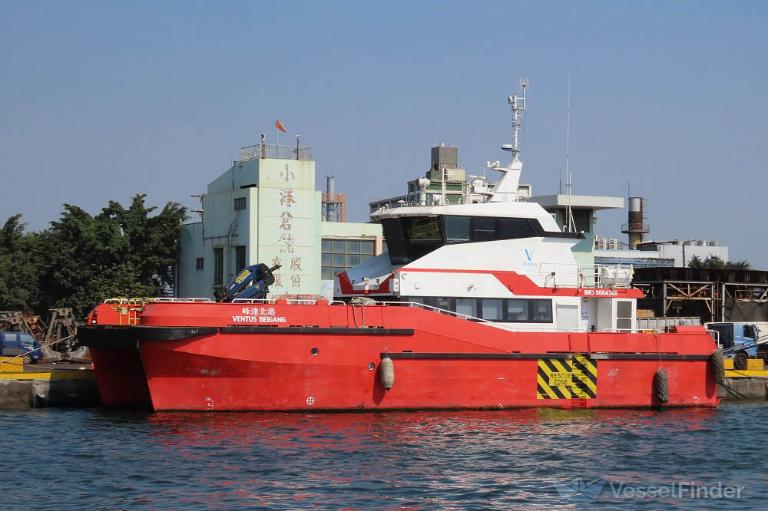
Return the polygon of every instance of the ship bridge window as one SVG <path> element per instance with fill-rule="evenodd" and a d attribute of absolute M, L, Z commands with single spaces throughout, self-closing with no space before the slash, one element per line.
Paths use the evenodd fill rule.
<path fill-rule="evenodd" d="M 447 242 L 462 242 L 470 241 L 479 242 L 534 237 L 542 230 L 537 220 L 533 219 L 519 218 L 471 217 L 464 217 L 444 216 L 444 223 Z"/>
<path fill-rule="evenodd" d="M 411 260 L 408 256 L 407 244 L 405 241 L 402 230 L 402 226 L 399 218 L 390 218 L 382 221 L 382 227 L 390 259 L 393 264 L 402 264 L 407 263 Z"/>
<path fill-rule="evenodd" d="M 533 237 L 545 234 L 537 219 L 517 218 L 479 217 L 445 215 L 441 216 L 391 218 L 381 221 L 390 259 L 393 264 L 405 264 L 421 257 L 446 244 L 473 242 L 482 242 Z"/>
<path fill-rule="evenodd" d="M 442 241 L 442 234 L 439 219 L 436 217 L 411 217 L 405 219 L 405 231 L 406 237 L 410 242 L 427 241 Z"/>
<path fill-rule="evenodd" d="M 472 223 L 472 240 L 480 242 L 485 241 L 492 241 L 498 239 L 497 226 L 497 219 L 490 217 L 474 217 Z"/>
<path fill-rule="evenodd" d="M 444 227 L 446 239 L 448 243 L 455 242 L 466 242 L 470 241 L 470 224 L 471 218 L 464 216 L 444 216 Z"/>
<path fill-rule="evenodd" d="M 406 217 L 401 220 L 403 225 L 402 230 L 405 236 L 407 251 L 407 256 L 409 260 L 415 260 L 435 250 L 444 244 L 443 232 L 441 222 L 439 217 Z"/>
<path fill-rule="evenodd" d="M 511 239 L 531 237 L 536 236 L 536 230 L 534 227 L 534 221 L 539 227 L 540 225 L 537 220 L 526 219 L 522 218 L 501 218 L 499 221 L 499 239 Z"/>

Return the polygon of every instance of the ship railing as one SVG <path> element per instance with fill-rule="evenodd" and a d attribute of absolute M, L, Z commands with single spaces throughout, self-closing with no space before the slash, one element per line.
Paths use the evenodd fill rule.
<path fill-rule="evenodd" d="M 104 300 L 103 303 L 108 304 L 131 305 L 138 305 L 150 303 L 156 301 L 156 298 L 150 297 L 116 297 L 114 298 L 109 298 Z"/>
<path fill-rule="evenodd" d="M 214 301 L 210 298 L 204 297 L 160 297 L 152 299 L 153 302 L 158 303 L 211 303 Z"/>
<path fill-rule="evenodd" d="M 561 286 L 572 286 L 591 288 L 630 288 L 634 272 L 633 266 L 625 264 L 607 264 L 585 265 L 562 263 L 539 263 L 537 275 L 544 280 L 544 285 Z"/>
<path fill-rule="evenodd" d="M 371 304 L 373 305 L 396 306 L 403 306 L 416 307 L 453 316 L 460 319 L 464 319 L 475 322 L 484 323 L 495 327 L 499 327 L 500 323 L 453 311 L 417 302 L 389 301 L 377 301 Z"/>
<path fill-rule="evenodd" d="M 318 298 L 314 299 L 276 298 L 237 298 L 232 300 L 231 304 L 270 304 L 274 305 L 279 299 L 283 303 L 297 305 L 295 304 L 306 305 L 314 305 L 321 301 L 328 301 Z M 335 300 L 327 302 L 330 305 L 344 305 L 346 302 L 339 300 Z"/>

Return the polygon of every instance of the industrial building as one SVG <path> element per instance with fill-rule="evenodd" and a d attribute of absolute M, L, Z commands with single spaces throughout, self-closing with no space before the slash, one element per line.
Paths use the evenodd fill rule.
<path fill-rule="evenodd" d="M 649 267 L 635 269 L 633 285 L 643 290 L 646 296 L 638 302 L 638 307 L 652 311 L 656 317 L 699 317 L 702 322 L 715 321 L 768 321 L 768 271 L 741 269 L 703 269 L 672 267 Z"/>
<path fill-rule="evenodd" d="M 428 205 L 447 204 L 458 204 L 466 202 L 471 194 L 471 183 L 467 178 L 474 180 L 483 179 L 478 176 L 467 175 L 466 170 L 459 166 L 458 147 L 442 144 L 431 147 L 430 167 L 423 178 L 418 178 L 407 182 L 407 193 L 389 198 L 369 202 L 369 213 L 373 212 L 384 207 L 393 207 L 422 204 Z M 531 185 L 520 185 L 518 195 L 525 199 L 530 198 Z"/>
<path fill-rule="evenodd" d="M 726 263 L 729 259 L 729 249 L 716 241 L 698 240 L 645 241 L 643 237 L 651 231 L 645 216 L 645 200 L 641 197 L 629 197 L 628 222 L 622 226 L 622 232 L 629 236 L 626 244 L 617 239 L 598 237 L 595 241 L 594 257 L 596 264 L 608 265 L 613 264 L 633 265 L 633 285 L 644 291 L 646 297 L 638 301 L 638 307 L 659 318 L 698 318 L 701 322 L 716 321 L 768 321 L 768 272 L 750 270 L 746 268 L 689 268 L 690 262 L 696 258 L 701 261 L 716 257 Z"/>
<path fill-rule="evenodd" d="M 229 283 L 242 268 L 257 263 L 280 264 L 281 268 L 275 273 L 276 281 L 271 287 L 272 294 L 311 295 L 331 295 L 333 275 L 381 252 L 382 248 L 381 226 L 376 224 L 343 222 L 345 215 L 346 198 L 329 188 L 323 195 L 315 186 L 315 165 L 310 147 L 272 145 L 263 143 L 242 148 L 238 161 L 208 184 L 206 192 L 201 195 L 200 221 L 185 224 L 182 228 L 177 271 L 177 295 L 183 297 L 213 297 L 216 290 Z"/>
<path fill-rule="evenodd" d="M 626 245 L 617 239 L 606 238 L 598 236 L 595 240 L 595 261 L 599 264 L 632 264 L 635 268 L 656 267 L 687 267 L 694 258 L 704 260 L 710 257 L 718 257 L 724 261 L 728 261 L 729 251 L 727 246 L 722 246 L 718 241 L 704 240 L 681 240 L 640 242 L 634 250 L 626 249 Z"/>
<path fill-rule="evenodd" d="M 645 241 L 645 237 L 650 231 L 650 225 L 646 222 L 645 211 L 645 201 L 643 197 L 634 196 L 628 198 L 628 223 L 621 225 L 621 232 L 628 235 L 627 244 L 615 238 L 596 237 L 594 257 L 597 264 L 620 264 L 631 265 L 636 268 L 657 267 L 687 267 L 694 258 L 704 260 L 710 257 L 717 257 L 727 262 L 729 256 L 728 247 L 721 245 L 718 241 L 689 239 L 664 241 Z"/>

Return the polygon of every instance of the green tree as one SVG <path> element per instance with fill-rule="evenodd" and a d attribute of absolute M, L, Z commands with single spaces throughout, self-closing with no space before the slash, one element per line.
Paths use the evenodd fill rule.
<path fill-rule="evenodd" d="M 157 215 L 152 215 L 156 208 L 145 206 L 145 194 L 134 196 L 128 209 L 113 200 L 95 217 L 76 205 L 66 204 L 59 219 L 51 223 L 49 228 L 38 233 L 24 233 L 20 215 L 9 218 L 0 232 L 0 307 L 8 309 L 31 310 L 43 315 L 51 307 L 71 307 L 78 318 L 83 318 L 94 305 L 106 298 L 120 296 L 160 296 L 166 284 L 174 285 L 174 271 L 181 227 L 186 215 L 185 208 L 176 203 L 168 203 Z"/>
<path fill-rule="evenodd" d="M 37 235 L 25 233 L 21 215 L 17 214 L 9 218 L 0 230 L 0 310 L 30 310 L 36 302 L 38 289 L 36 271 L 38 264 L 37 255 L 34 249 Z"/>
<path fill-rule="evenodd" d="M 714 255 L 710 255 L 704 260 L 697 256 L 694 256 L 690 261 L 688 266 L 691 268 L 702 269 L 725 269 L 748 270 L 750 269 L 750 263 L 744 260 L 734 261 L 726 261 L 719 257 Z"/>

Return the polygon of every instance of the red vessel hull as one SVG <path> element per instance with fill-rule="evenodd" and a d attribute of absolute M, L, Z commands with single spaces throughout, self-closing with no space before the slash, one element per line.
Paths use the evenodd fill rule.
<path fill-rule="evenodd" d="M 601 407 L 716 406 L 718 401 L 710 357 L 716 346 L 702 328 L 667 334 L 514 332 L 418 308 L 392 306 L 296 305 L 280 304 L 248 310 L 240 304 L 175 304 L 150 304 L 136 330 L 153 409 L 158 410 L 313 410 L 476 409 L 523 407 L 588 408 Z M 392 360 L 394 383 L 387 391 L 380 366 L 385 357 Z M 660 393 L 658 378 L 662 368 L 667 394 Z"/>
<path fill-rule="evenodd" d="M 146 378 L 139 354 L 136 349 L 122 349 L 91 347 L 90 352 L 93 363 L 102 404 L 106 406 L 150 406 L 151 402 Z"/>

